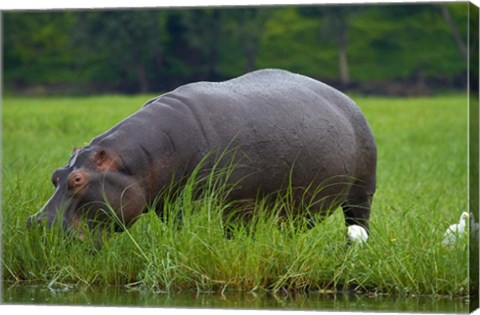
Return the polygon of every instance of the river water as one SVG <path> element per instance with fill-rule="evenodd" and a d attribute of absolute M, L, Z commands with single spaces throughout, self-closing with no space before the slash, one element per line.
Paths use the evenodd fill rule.
<path fill-rule="evenodd" d="M 381 295 L 329 294 L 312 293 L 304 294 L 280 293 L 276 294 L 262 293 L 250 293 L 231 291 L 218 294 L 187 292 L 171 294 L 155 293 L 149 291 L 133 290 L 120 287 L 92 288 L 73 288 L 53 289 L 37 286 L 3 285 L 2 304 L 45 305 L 77 305 L 158 307 L 171 308 L 187 308 L 252 309 L 291 310 L 344 311 L 393 312 L 462 313 L 469 313 L 469 304 L 468 300 L 457 298 L 419 296 L 415 297 L 396 297 Z"/>

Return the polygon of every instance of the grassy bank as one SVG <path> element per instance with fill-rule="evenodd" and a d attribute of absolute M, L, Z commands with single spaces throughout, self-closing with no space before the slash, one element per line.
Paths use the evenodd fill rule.
<path fill-rule="evenodd" d="M 2 213 L 3 217 L 3 277 L 8 281 L 26 281 L 51 287 L 64 286 L 118 285 L 138 286 L 156 291 L 171 292 L 189 289 L 201 291 L 244 290 L 316 290 L 325 291 L 346 288 L 364 291 L 401 294 L 435 294 L 463 296 L 468 294 L 468 245 L 466 240 L 453 247 L 441 246 L 442 234 L 449 225 L 457 221 L 461 212 L 467 210 L 467 117 L 466 96 L 454 95 L 428 98 L 355 98 L 370 123 L 376 137 L 378 149 L 378 179 L 371 220 L 371 238 L 363 248 L 346 248 L 343 216 L 340 210 L 310 230 L 291 224 L 276 224 L 274 216 L 261 216 L 246 229 L 239 226 L 234 230 L 232 239 L 224 237 L 217 199 L 211 197 L 194 202 L 187 193 L 169 203 L 170 210 L 185 212 L 183 228 L 169 222 L 163 223 L 152 213 L 145 214 L 127 233 L 117 234 L 107 240 L 103 249 L 94 255 L 87 243 L 70 244 L 53 231 L 26 230 L 25 225 L 26 218 L 40 209 L 54 191 L 49 178 L 54 169 L 65 164 L 73 147 L 80 146 L 139 108 L 148 96 L 127 97 L 115 96 L 41 99 L 27 98 L 8 98 L 3 103 Z"/>

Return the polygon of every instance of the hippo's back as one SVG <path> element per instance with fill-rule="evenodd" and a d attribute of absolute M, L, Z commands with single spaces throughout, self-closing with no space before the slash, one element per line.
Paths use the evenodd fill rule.
<path fill-rule="evenodd" d="M 268 193 L 281 189 L 289 180 L 294 187 L 306 187 L 311 184 L 322 185 L 335 178 L 342 183 L 347 178 L 361 182 L 373 193 L 375 186 L 375 143 L 369 127 L 359 108 L 346 96 L 333 88 L 313 79 L 281 70 L 258 70 L 225 82 L 201 82 L 185 85 L 154 100 L 143 109 L 151 115 L 156 115 L 159 119 L 158 128 L 163 128 L 169 134 L 177 152 L 179 164 L 193 166 L 212 150 L 235 149 L 245 167 L 234 174 L 234 180 L 244 178 L 238 197 L 254 197 L 259 190 Z M 328 193 L 336 194 L 339 188 L 329 188 Z"/>

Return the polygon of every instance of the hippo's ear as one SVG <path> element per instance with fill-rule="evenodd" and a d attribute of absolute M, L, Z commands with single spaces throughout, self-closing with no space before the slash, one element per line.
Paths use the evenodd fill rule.
<path fill-rule="evenodd" d="M 82 149 L 78 147 L 74 147 L 72 150 L 71 155 L 73 155 L 77 153 Z"/>
<path fill-rule="evenodd" d="M 97 170 L 102 172 L 108 170 L 112 171 L 116 171 L 120 169 L 121 167 L 121 162 L 117 155 L 109 150 L 103 149 L 99 149 L 94 153 L 93 160 L 95 166 Z"/>

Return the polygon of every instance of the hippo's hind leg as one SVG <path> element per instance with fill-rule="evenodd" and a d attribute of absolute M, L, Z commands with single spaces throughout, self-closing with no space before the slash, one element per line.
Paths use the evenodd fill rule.
<path fill-rule="evenodd" d="M 342 207 L 345 219 L 345 223 L 347 227 L 353 225 L 358 225 L 362 227 L 369 233 L 369 223 L 370 213 L 373 197 L 373 193 L 361 192 L 351 192 L 348 197 L 346 201 L 342 205 Z"/>

